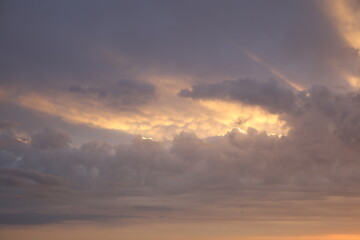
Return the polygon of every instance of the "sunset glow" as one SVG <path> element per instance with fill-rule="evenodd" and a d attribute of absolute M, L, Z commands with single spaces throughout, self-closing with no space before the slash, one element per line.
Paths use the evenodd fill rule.
<path fill-rule="evenodd" d="M 61 0 L 2 0 L 0 7 L 0 240 L 261 240 L 360 240 L 360 2 L 356 0 L 142 0 Z"/>

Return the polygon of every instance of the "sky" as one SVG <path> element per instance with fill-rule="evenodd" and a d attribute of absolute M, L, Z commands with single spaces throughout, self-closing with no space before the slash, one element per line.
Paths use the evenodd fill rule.
<path fill-rule="evenodd" d="M 19 240 L 67 239 L 142 240 L 356 240 L 360 239 L 360 79 L 360 2 L 356 0 L 181 0 L 123 0 L 119 1 L 81 0 L 70 1 L 40 0 L 2 0 L 0 7 L 0 239 Z"/>

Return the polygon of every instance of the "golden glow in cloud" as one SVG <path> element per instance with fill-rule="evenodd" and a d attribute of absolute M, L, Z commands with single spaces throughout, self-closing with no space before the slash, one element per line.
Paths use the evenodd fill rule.
<path fill-rule="evenodd" d="M 359 3 L 355 0 L 338 0 L 334 1 L 322 1 L 323 6 L 332 19 L 334 24 L 343 37 L 350 46 L 356 48 L 360 48 L 360 7 Z"/>
<path fill-rule="evenodd" d="M 321 1 L 321 5 L 325 12 L 329 17 L 338 31 L 343 40 L 347 43 L 349 47 L 356 49 L 360 49 L 360 3 L 354 0 L 346 0 L 326 1 Z M 360 79 L 356 74 L 348 72 L 350 71 L 341 70 L 343 76 L 352 87 L 359 88 L 360 86 Z"/>
<path fill-rule="evenodd" d="M 146 106 L 139 112 L 115 112 L 108 109 L 96 109 L 89 107 L 84 104 L 75 103 L 70 100 L 60 99 L 55 100 L 47 96 L 43 96 L 36 94 L 29 94 L 19 98 L 19 103 L 23 106 L 42 112 L 61 117 L 67 121 L 92 125 L 103 128 L 121 130 L 133 134 L 139 134 L 158 139 L 169 138 L 178 133 L 185 131 L 195 132 L 198 136 L 202 137 L 222 135 L 233 128 L 238 127 L 244 131 L 249 127 L 253 127 L 259 130 L 265 130 L 270 133 L 286 134 L 286 129 L 283 127 L 284 123 L 278 120 L 278 116 L 266 113 L 257 108 L 242 106 L 234 103 L 205 101 L 194 102 L 189 99 L 181 99 L 184 103 L 176 103 L 175 107 L 167 105 Z"/>
<path fill-rule="evenodd" d="M 360 77 L 350 73 L 344 71 L 343 74 L 344 77 L 352 87 L 356 88 L 360 88 Z"/>
<path fill-rule="evenodd" d="M 265 130 L 269 134 L 285 135 L 288 130 L 285 126 L 285 122 L 279 120 L 279 116 L 268 113 L 257 107 L 246 106 L 241 104 L 222 101 L 193 101 L 192 99 L 180 98 L 176 94 L 182 86 L 181 81 L 168 80 L 165 78 L 154 81 L 159 91 L 158 98 L 134 111 L 120 111 L 102 106 L 101 103 L 89 103 L 69 93 L 54 93 L 45 94 L 37 92 L 33 92 L 20 95 L 16 97 L 11 97 L 13 101 L 22 106 L 41 112 L 60 117 L 69 122 L 87 124 L 102 128 L 120 130 L 132 134 L 138 134 L 159 140 L 172 138 L 172 136 L 183 131 L 196 133 L 200 137 L 223 135 L 235 127 L 244 132 L 249 126 L 261 131 Z"/>

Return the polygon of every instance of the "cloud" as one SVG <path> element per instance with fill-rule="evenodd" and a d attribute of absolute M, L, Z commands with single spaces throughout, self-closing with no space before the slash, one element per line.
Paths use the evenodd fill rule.
<path fill-rule="evenodd" d="M 28 213 L 2 213 L 0 216 L 0 224 L 5 225 L 30 225 L 49 224 L 60 223 L 68 221 L 108 221 L 112 219 L 118 219 L 140 218 L 137 216 L 120 216 L 122 215 L 116 216 L 106 215 L 74 214 L 50 214 Z"/>
<path fill-rule="evenodd" d="M 106 107 L 110 107 L 114 109 L 121 110 L 125 110 L 131 107 L 142 105 L 147 103 L 155 98 L 155 86 L 150 83 L 146 82 L 134 81 L 136 80 L 121 79 L 123 80 L 118 81 L 115 83 L 108 86 L 99 86 L 83 87 L 76 85 L 70 86 L 68 89 L 69 92 L 78 94 L 81 99 L 88 98 L 89 102 L 92 100 L 97 103 L 102 103 Z"/>
<path fill-rule="evenodd" d="M 238 42 L 280 70 L 294 78 L 299 85 L 309 86 L 314 78 L 323 83 L 344 84 L 337 70 L 338 65 L 346 69 L 349 58 L 341 55 L 341 49 L 348 46 L 316 3 L 309 1 L 281 1 L 274 3 L 248 1 L 220 3 L 216 1 L 200 1 L 191 4 L 174 1 L 156 1 L 149 3 L 142 1 L 135 3 L 128 1 L 117 3 L 90 3 L 86 1 L 53 3 L 42 1 L 32 5 L 25 1 L 17 2 L 6 1 L 2 4 L 1 47 L 1 61 L 4 66 L 0 73 L 3 83 L 9 84 L 20 83 L 30 88 L 63 88 L 72 85 L 92 84 L 100 82 L 146 74 L 150 72 L 165 73 L 169 75 L 190 75 L 200 79 L 217 79 L 224 75 L 234 78 L 240 76 L 249 76 L 253 78 L 267 78 L 273 75 L 255 63 L 230 43 L 233 41 Z M 305 18 L 303 12 L 307 13 Z"/>
<path fill-rule="evenodd" d="M 65 134 L 49 129 L 19 141 L 14 132 L 3 132 L 0 143 L 3 150 L 1 165 L 6 168 L 4 174 L 15 181 L 34 181 L 42 184 L 42 178 L 35 178 L 34 171 L 65 179 L 80 196 L 99 196 L 111 198 L 113 196 L 153 196 L 179 194 L 195 194 L 204 193 L 210 197 L 216 197 L 220 193 L 224 195 L 238 194 L 248 196 L 245 190 L 252 190 L 250 196 L 260 191 L 292 191 L 304 194 L 304 198 L 313 198 L 313 192 L 323 196 L 339 195 L 344 196 L 349 192 L 359 194 L 355 186 L 360 180 L 357 176 L 357 171 L 360 167 L 356 160 L 360 129 L 356 122 L 359 115 L 358 111 L 359 99 L 358 95 L 353 93 L 343 94 L 334 92 L 323 86 L 315 85 L 307 91 L 297 94 L 282 88 L 275 82 L 260 83 L 240 80 L 217 85 L 216 88 L 206 86 L 203 94 L 200 84 L 193 92 L 185 92 L 191 96 L 219 97 L 256 104 L 280 113 L 281 118 L 286 120 L 291 129 L 287 136 L 280 137 L 250 128 L 244 133 L 235 129 L 222 136 L 202 139 L 191 133 L 183 133 L 175 136 L 170 145 L 152 140 L 136 137 L 131 144 L 114 145 L 109 143 L 94 141 L 85 143 L 78 147 L 69 145 L 71 139 Z M 296 111 L 275 96 L 292 98 L 292 104 L 297 104 Z M 268 95 L 261 96 L 261 88 L 272 89 Z M 233 85 L 243 87 L 236 96 Z M 250 93 L 246 93 L 246 87 L 250 88 Z M 8 167 L 25 170 L 13 170 Z"/>
<path fill-rule="evenodd" d="M 95 139 L 103 139 L 113 144 L 117 144 L 127 142 L 131 142 L 133 136 L 127 133 L 118 130 L 99 128 L 92 125 L 78 124 L 74 124 L 67 121 L 63 121 L 63 119 L 49 114 L 40 113 L 24 107 L 14 104 L 1 102 L 0 105 L 2 117 L 3 117 L 8 127 L 8 123 L 15 123 L 8 129 L 2 129 L 3 132 L 6 131 L 10 134 L 9 130 L 16 130 L 18 132 L 27 133 L 25 132 L 37 133 L 44 132 L 44 129 L 55 129 L 60 132 L 65 133 L 71 133 L 71 138 L 74 143 L 83 143 Z"/>
<path fill-rule="evenodd" d="M 155 212 L 166 212 L 175 210 L 169 207 L 161 206 L 142 205 L 136 205 L 131 207 L 134 208 L 132 209 L 142 212 L 148 212 L 146 211 Z"/>
<path fill-rule="evenodd" d="M 196 130 L 200 136 L 222 134 L 235 125 L 236 118 L 248 119 L 250 114 L 239 111 L 233 114 L 217 112 L 205 105 L 195 104 L 180 98 L 172 97 L 178 88 L 185 88 L 193 84 L 211 84 L 224 79 L 234 79 L 248 77 L 252 79 L 267 79 L 275 75 L 270 71 L 252 60 L 237 48 L 238 43 L 299 85 L 308 87 L 314 80 L 331 85 L 346 85 L 338 69 L 349 69 L 349 62 L 357 62 L 352 54 L 344 54 L 348 48 L 316 3 L 309 1 L 281 1 L 274 3 L 248 1 L 220 3 L 216 1 L 199 1 L 195 4 L 159 1 L 145 2 L 97 3 L 88 1 L 52 3 L 43 0 L 31 5 L 25 1 L 15 2 L 7 1 L 2 4 L 0 49 L 2 53 L 0 60 L 4 67 L 0 70 L 1 86 L 8 99 L 26 108 L 51 115 L 72 123 L 80 123 L 103 128 L 120 130 L 132 134 L 142 134 L 160 139 L 164 137 L 170 138 L 182 131 Z M 269 128 L 265 121 L 263 129 L 279 133 L 279 126 Z M 287 109 L 291 104 L 291 98 L 289 103 L 274 103 L 278 107 Z M 248 125 L 259 127 L 256 121 L 249 120 Z M 268 95 L 263 101 L 274 100 Z M 260 103 L 248 100 L 255 105 Z M 126 111 L 127 115 L 118 113 Z M 155 90 L 150 85 L 156 86 Z"/>
<path fill-rule="evenodd" d="M 34 148 L 45 149 L 51 149 L 64 148 L 69 147 L 69 143 L 71 142 L 70 138 L 67 134 L 57 131 L 53 129 L 47 129 L 44 129 L 44 131 L 33 135 L 31 139 L 31 143 Z"/>
<path fill-rule="evenodd" d="M 360 124 L 359 126 L 360 113 L 359 109 L 360 103 L 360 97 L 359 92 L 340 93 L 336 93 L 332 91 L 328 88 L 323 86 L 315 85 L 310 90 L 310 100 L 315 109 L 322 112 L 326 116 L 330 119 L 335 134 L 343 141 L 347 144 L 354 145 L 360 145 Z"/>
<path fill-rule="evenodd" d="M 0 121 L 0 130 L 11 128 L 17 125 L 15 124 L 17 123 L 5 121 Z"/>
<path fill-rule="evenodd" d="M 355 92 L 336 92 L 327 86 L 344 84 L 343 74 L 356 74 L 358 55 L 348 51 L 348 46 L 312 1 L 283 1 L 271 2 L 238 1 L 221 3 L 214 1 L 179 2 L 173 1 L 99 3 L 83 1 L 58 3 L 45 1 L 35 3 L 6 1 L 2 4 L 0 49 L 2 100 L 10 99 L 23 107 L 12 105 L 1 109 L 0 156 L 1 191 L 0 212 L 5 214 L 0 222 L 12 224 L 41 224 L 74 220 L 100 219 L 109 213 L 133 217 L 134 212 L 152 216 L 176 217 L 186 214 L 206 217 L 220 208 L 227 208 L 225 212 L 212 217 L 229 216 L 252 220 L 267 219 L 289 220 L 301 216 L 306 219 L 322 216 L 342 216 L 341 213 L 331 214 L 332 207 L 323 210 L 321 202 L 315 208 L 312 201 L 341 198 L 343 206 L 356 206 L 348 196 L 359 197 L 359 172 L 360 120 L 359 94 Z M 290 130 L 286 135 L 280 136 L 250 127 L 246 131 L 232 130 L 223 135 L 225 129 L 231 128 L 243 109 L 213 104 L 217 100 L 254 106 L 278 115 Z M 117 139 L 130 139 L 130 135 L 114 137 L 114 142 L 103 141 L 102 130 L 85 135 L 89 128 L 65 123 L 61 120 L 147 134 L 170 132 L 175 137 L 162 142 L 136 136 L 131 143 L 117 143 Z M 295 82 L 310 89 L 296 93 L 274 80 L 262 82 L 252 79 L 267 79 L 273 75 L 269 70 L 257 64 L 237 48 L 232 42 L 241 44 Z M 179 133 L 182 129 L 201 131 L 202 136 L 219 135 L 202 139 L 194 133 Z M 191 100 L 206 99 L 208 105 L 194 104 Z M 34 114 L 29 108 L 60 118 Z M 252 214 L 236 214 L 240 208 L 244 208 Z M 180 90 L 179 99 L 174 92 L 192 84 L 193 88 Z M 82 134 L 87 136 L 80 143 L 75 140 Z M 223 107 L 225 114 L 210 110 Z M 242 119 L 249 121 L 254 109 Z M 269 121 L 269 114 L 258 117 Z M 164 94 L 159 101 L 153 101 L 158 95 Z M 34 214 L 23 214 L 31 208 Z M 24 108 L 28 108 L 29 113 L 20 113 Z M 314 79 L 324 85 L 314 84 Z M 56 126 L 66 126 L 58 131 Z M 22 123 L 13 126 L 12 121 Z M 139 109 L 152 103 L 149 108 Z M 95 140 L 89 142 L 90 134 Z"/>
<path fill-rule="evenodd" d="M 249 79 L 239 79 L 235 81 L 224 81 L 220 83 L 210 84 L 201 84 L 192 86 L 192 90 L 184 89 L 179 92 L 179 96 L 184 97 L 189 97 L 195 99 L 211 99 L 230 100 L 239 101 L 248 104 L 266 107 L 271 112 L 279 113 L 291 111 L 294 107 L 296 98 L 294 93 L 292 90 L 282 87 L 276 79 L 271 79 L 264 83 Z"/>
<path fill-rule="evenodd" d="M 344 114 L 343 103 L 348 97 L 327 92 L 334 101 L 327 100 L 326 89 L 314 87 L 307 98 L 302 112 L 294 114 L 292 112 L 284 115 L 292 129 L 287 136 L 278 137 L 249 128 L 247 134 L 234 130 L 224 136 L 206 139 L 198 138 L 195 134 L 183 133 L 174 138 L 169 149 L 163 143 L 137 137 L 130 145 L 113 145 L 103 142 L 89 142 L 78 148 L 67 146 L 69 139 L 55 132 L 49 132 L 34 134 L 30 143 L 14 141 L 12 137 L 2 143 L 9 153 L 3 165 L 31 169 L 64 178 L 81 191 L 93 191 L 108 195 L 118 194 L 123 195 L 158 193 L 181 193 L 202 191 L 231 193 L 237 187 L 255 189 L 262 188 L 304 191 L 319 189 L 330 194 L 343 191 L 343 185 L 357 183 L 355 171 L 359 166 L 353 159 L 358 153 L 348 149 L 350 143 L 356 145 L 358 128 L 350 123 L 358 114 L 352 113 Z M 36 138 L 43 140 L 36 144 L 33 143 Z M 355 133 L 348 131 L 347 124 Z"/>
<path fill-rule="evenodd" d="M 91 141 L 77 145 L 66 133 L 48 129 L 33 134 L 19 132 L 16 126 L 9 130 L 3 130 L 0 135 L 0 159 L 3 195 L 6 200 L 0 204 L 0 209 L 5 207 L 20 213 L 23 207 L 37 199 L 42 205 L 37 204 L 35 210 L 40 211 L 44 208 L 75 209 L 81 206 L 84 214 L 93 213 L 91 209 L 100 209 L 97 213 L 101 215 L 109 209 L 117 209 L 114 214 L 157 216 L 179 216 L 186 212 L 190 214 L 194 209 L 204 207 L 217 211 L 224 199 L 229 199 L 229 206 L 234 207 L 239 199 L 246 199 L 246 207 L 258 209 L 268 209 L 258 198 L 268 201 L 272 207 L 278 200 L 285 201 L 316 201 L 333 197 L 359 196 L 358 185 L 360 181 L 358 174 L 360 167 L 358 160 L 360 128 L 358 124 L 360 99 L 358 93 L 350 92 L 337 92 L 321 85 L 314 85 L 306 91 L 294 93 L 273 81 L 262 83 L 249 80 L 226 81 L 217 85 L 200 85 L 182 93 L 190 97 L 198 98 L 221 99 L 242 103 L 253 104 L 278 114 L 290 129 L 287 135 L 281 136 L 273 135 L 250 127 L 244 132 L 234 129 L 223 136 L 200 138 L 194 133 L 180 133 L 167 143 L 137 136 L 130 143 L 115 144 L 103 141 Z M 255 213 L 253 219 L 268 219 L 270 213 Z M 263 95 L 262 89 L 270 89 L 267 94 Z M 305 216 L 312 217 L 312 212 L 306 212 Z M 282 99 L 290 99 L 288 105 Z M 299 204 L 300 209 L 307 206 Z"/>
<path fill-rule="evenodd" d="M 1 186 L 12 187 L 12 186 L 19 187 L 38 185 L 52 186 L 61 185 L 65 185 L 66 181 L 58 177 L 38 172 L 32 170 L 17 168 L 7 168 L 1 167 L 0 170 Z"/>
<path fill-rule="evenodd" d="M 225 81 L 221 83 L 211 84 L 202 84 L 194 85 L 191 90 L 185 88 L 179 92 L 179 96 L 193 99 L 218 100 L 234 101 L 250 105 L 256 105 L 272 113 L 280 114 L 280 119 L 285 120 L 287 124 L 295 131 L 302 131 L 315 125 L 320 129 L 323 129 L 316 124 L 326 124 L 331 131 L 344 142 L 348 144 L 359 144 L 360 129 L 359 124 L 360 114 L 359 110 L 360 98 L 358 92 L 336 92 L 323 85 L 317 84 L 312 85 L 308 90 L 302 91 L 296 93 L 289 89 L 283 87 L 275 80 L 270 80 L 262 83 L 254 80 L 246 79 L 241 79 L 233 81 Z M 307 127 L 302 121 L 309 118 Z M 323 136 L 323 133 L 318 133 L 318 137 Z M 319 130 L 313 129 L 315 132 Z"/>

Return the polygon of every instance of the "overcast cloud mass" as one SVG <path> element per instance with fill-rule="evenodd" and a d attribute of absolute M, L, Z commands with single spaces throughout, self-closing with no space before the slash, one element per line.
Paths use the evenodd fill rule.
<path fill-rule="evenodd" d="M 111 239 L 138 240 L 143 239 L 238 240 L 347 240 L 360 238 L 360 174 L 360 26 L 360 3 L 355 0 L 324 1 L 316 0 L 156 1 L 70 1 L 17 0 L 0 2 L 0 211 L 0 239 L 44 239 L 48 235 L 55 239 Z"/>

